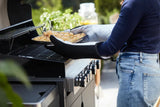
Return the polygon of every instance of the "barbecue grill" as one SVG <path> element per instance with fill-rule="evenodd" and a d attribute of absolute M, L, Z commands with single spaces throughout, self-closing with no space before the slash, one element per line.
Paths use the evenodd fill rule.
<path fill-rule="evenodd" d="M 0 27 L 0 59 L 11 59 L 17 61 L 25 70 L 33 86 L 31 90 L 27 90 L 17 79 L 9 78 L 9 82 L 10 82 L 14 90 L 21 96 L 23 100 L 23 104 L 27 107 L 95 107 L 95 101 L 94 86 L 95 88 L 94 75 L 96 74 L 96 70 L 99 68 L 99 60 L 93 59 L 79 59 L 75 60 L 64 57 L 52 51 L 45 48 L 44 43 L 40 43 L 32 40 L 33 37 L 39 36 L 36 29 L 41 29 L 43 26 L 34 26 L 32 19 L 31 12 L 31 8 L 29 4 L 22 4 L 22 0 L 1 0 L 0 5 L 1 12 Z M 2 15 L 3 12 L 6 15 Z"/>

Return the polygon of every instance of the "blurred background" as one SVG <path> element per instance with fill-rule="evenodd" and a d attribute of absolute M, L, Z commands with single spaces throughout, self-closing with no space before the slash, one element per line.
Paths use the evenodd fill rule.
<path fill-rule="evenodd" d="M 101 24 L 115 23 L 116 18 L 117 19 L 120 9 L 120 0 L 26 0 L 26 2 L 31 4 L 32 6 L 33 22 L 34 20 L 35 25 L 38 25 L 40 22 L 40 15 L 44 12 L 44 8 L 45 8 L 51 11 L 58 11 L 56 10 L 65 11 L 66 9 L 70 9 L 74 12 L 78 12 L 78 10 L 80 7 L 80 3 L 85 3 L 90 2 L 95 3 L 96 12 L 98 15 L 98 23 Z"/>

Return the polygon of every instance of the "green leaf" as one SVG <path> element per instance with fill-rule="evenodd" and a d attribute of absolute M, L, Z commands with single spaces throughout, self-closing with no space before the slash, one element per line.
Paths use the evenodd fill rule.
<path fill-rule="evenodd" d="M 13 61 L 9 60 L 4 60 L 6 61 L 0 61 L 0 73 L 2 73 L 6 75 L 6 76 L 10 76 L 11 78 L 11 76 L 17 78 L 19 80 L 29 88 L 31 88 L 31 85 L 27 76 L 23 69 L 19 66 L 18 65 L 18 64 Z"/>
<path fill-rule="evenodd" d="M 13 90 L 11 86 L 8 82 L 7 77 L 2 73 L 0 73 L 0 91 L 4 98 L 5 98 L 4 101 L 2 100 L 4 104 L 7 103 L 6 98 L 5 96 L 6 96 L 7 96 L 8 100 L 12 102 L 13 107 L 23 107 L 22 100 Z M 5 93 L 5 95 L 3 94 Z"/>
<path fill-rule="evenodd" d="M 0 86 L 0 103 L 1 107 L 8 107 L 7 103 L 5 103 L 9 101 L 8 100 L 4 91 Z"/>
<path fill-rule="evenodd" d="M 71 14 L 72 10 L 71 9 L 67 9 L 63 12 L 58 10 L 59 11 L 54 11 L 48 12 L 50 11 L 44 11 L 44 13 L 42 13 L 40 17 L 41 23 L 41 24 L 45 23 L 45 27 L 46 27 L 48 31 L 50 27 L 49 21 L 52 21 L 53 23 L 53 29 L 57 31 L 63 31 L 67 29 L 70 29 L 74 27 L 79 26 L 82 19 L 80 15 L 79 17 L 79 14 L 75 12 L 74 14 Z"/>

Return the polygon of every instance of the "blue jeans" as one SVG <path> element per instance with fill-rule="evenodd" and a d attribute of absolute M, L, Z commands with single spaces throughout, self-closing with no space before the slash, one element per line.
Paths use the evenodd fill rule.
<path fill-rule="evenodd" d="M 120 53 L 118 58 L 117 59 L 117 69 L 116 67 L 118 77 L 119 79 L 119 89 L 117 101 L 117 107 L 153 107 L 153 106 L 157 99 L 160 95 L 160 76 L 159 59 L 159 55 L 157 54 L 150 54 L 138 52 L 123 52 L 125 53 Z"/>

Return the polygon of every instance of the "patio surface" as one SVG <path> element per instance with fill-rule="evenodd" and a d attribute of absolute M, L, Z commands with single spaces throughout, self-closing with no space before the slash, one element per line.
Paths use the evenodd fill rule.
<path fill-rule="evenodd" d="M 100 90 L 99 93 L 99 99 L 96 100 L 96 107 L 116 107 L 116 103 L 118 91 L 118 79 L 116 73 L 115 66 L 115 62 L 109 61 L 104 61 L 104 63 L 101 76 L 101 82 L 99 90 Z"/>

